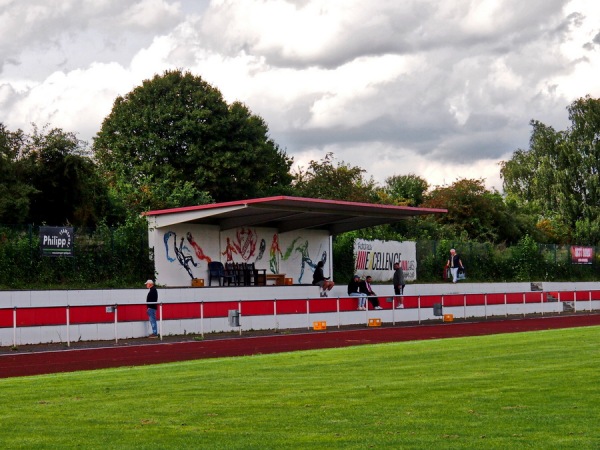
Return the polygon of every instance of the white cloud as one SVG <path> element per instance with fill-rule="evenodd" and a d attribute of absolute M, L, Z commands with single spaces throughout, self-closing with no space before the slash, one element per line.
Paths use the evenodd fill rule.
<path fill-rule="evenodd" d="M 178 18 L 180 15 L 180 7 L 179 3 L 172 3 L 162 0 L 144 0 L 131 4 L 121 15 L 120 20 L 125 27 L 136 27 L 148 29 L 159 27 L 159 30 L 165 23 L 169 23 L 171 18 Z"/>
<path fill-rule="evenodd" d="M 31 122 L 41 126 L 61 127 L 66 131 L 78 132 L 80 138 L 91 143 L 91 137 L 97 132 L 102 121 L 110 112 L 113 103 L 117 95 L 127 92 L 130 88 L 132 82 L 130 74 L 117 64 L 95 64 L 84 70 L 76 70 L 68 73 L 56 72 L 52 74 L 43 82 L 18 95 L 13 95 L 13 103 L 10 116 L 4 123 L 12 129 L 21 128 L 29 131 Z"/>
<path fill-rule="evenodd" d="M 0 118 L 8 127 L 28 129 L 31 122 L 61 127 L 91 141 L 118 95 L 123 95 L 155 74 L 174 68 L 189 70 L 220 89 L 227 101 L 241 100 L 268 122 L 274 140 L 301 164 L 333 152 L 337 159 L 364 168 L 380 182 L 394 174 L 417 173 L 434 185 L 448 184 L 459 178 L 486 178 L 489 186 L 500 188 L 498 160 L 507 159 L 516 148 L 527 148 L 532 118 L 564 130 L 567 125 L 566 106 L 574 99 L 588 94 L 599 97 L 600 42 L 600 4 L 594 0 L 471 1 L 395 0 L 268 0 L 220 1 L 122 0 L 30 0 L 5 2 L 0 12 Z"/>
<path fill-rule="evenodd" d="M 348 0 L 342 3 L 334 0 L 327 2 L 307 2 L 304 6 L 281 0 L 262 2 L 253 1 L 239 2 L 231 1 L 213 2 L 207 13 L 202 25 L 205 35 L 214 37 L 213 45 L 228 54 L 235 54 L 242 50 L 262 54 L 275 61 L 281 60 L 286 62 L 312 60 L 327 52 L 331 42 L 336 42 L 339 36 L 344 15 L 353 10 L 356 1 Z"/>
<path fill-rule="evenodd" d="M 569 72 L 552 78 L 549 83 L 556 86 L 558 92 L 567 98 L 572 99 L 582 97 L 588 94 L 594 97 L 600 97 L 600 84 L 598 76 L 600 72 L 600 44 L 593 42 L 600 31 L 600 3 L 592 0 L 575 0 L 568 3 L 564 9 L 565 16 L 570 18 L 570 25 L 565 40 L 559 47 L 561 53 L 570 61 Z"/>

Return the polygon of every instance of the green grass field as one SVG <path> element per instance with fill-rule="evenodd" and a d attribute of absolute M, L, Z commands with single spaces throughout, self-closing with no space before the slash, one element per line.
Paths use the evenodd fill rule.
<path fill-rule="evenodd" d="M 141 367 L 133 367 L 0 380 L 1 443 L 4 448 L 196 448 L 269 449 L 292 448 L 470 448 L 600 449 L 600 327 L 583 328 L 465 338 L 409 342 L 248 357 L 214 359 Z"/>

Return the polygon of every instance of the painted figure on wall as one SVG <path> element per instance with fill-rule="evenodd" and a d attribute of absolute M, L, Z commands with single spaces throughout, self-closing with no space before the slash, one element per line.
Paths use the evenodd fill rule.
<path fill-rule="evenodd" d="M 273 236 L 269 254 L 270 254 L 269 265 L 271 273 L 278 274 L 279 272 L 279 256 L 283 256 L 279 244 L 279 238 L 277 232 Z"/>
<path fill-rule="evenodd" d="M 233 253 L 237 254 L 238 253 L 235 247 L 231 242 L 228 236 L 226 239 L 226 244 L 225 249 L 222 253 L 226 258 L 226 262 L 233 262 Z"/>
<path fill-rule="evenodd" d="M 246 262 L 255 255 L 256 245 L 258 238 L 256 232 L 252 230 L 241 228 L 236 233 L 236 242 L 232 243 L 231 239 L 227 236 L 226 241 L 225 249 L 222 253 L 226 258 L 226 262 L 234 262 L 234 254 L 240 255 Z M 261 239 L 258 255 L 256 256 L 255 261 L 261 260 L 264 254 L 266 247 L 266 243 L 264 239 Z"/>
<path fill-rule="evenodd" d="M 263 256 L 266 249 L 266 243 L 265 239 L 261 239 L 261 240 L 259 248 L 259 253 L 255 261 L 257 261 L 261 260 Z"/>
<path fill-rule="evenodd" d="M 300 274 L 298 278 L 298 283 L 302 284 L 302 280 L 304 273 L 305 268 L 307 264 L 311 268 L 313 272 L 316 267 L 317 262 L 313 262 L 310 257 L 308 249 L 309 245 L 309 241 L 307 240 L 303 243 L 297 246 L 296 247 L 296 242 L 302 238 L 298 237 L 299 238 L 295 238 L 287 249 L 285 254 L 282 256 L 282 260 L 287 260 L 291 256 L 292 252 L 299 252 L 301 256 L 301 261 Z M 321 261 L 326 262 L 327 256 L 327 252 L 323 251 L 321 258 Z"/>
<path fill-rule="evenodd" d="M 235 248 L 244 261 L 248 261 L 252 257 L 255 255 L 257 240 L 257 235 L 255 231 L 249 228 L 241 227 L 236 232 L 236 239 L 234 243 Z"/>
<path fill-rule="evenodd" d="M 194 250 L 196 255 L 200 261 L 203 260 L 208 261 L 206 262 L 211 262 L 212 260 L 209 256 L 205 254 L 203 250 L 195 241 L 191 233 L 192 232 L 187 232 L 186 236 L 188 241 Z"/>
<path fill-rule="evenodd" d="M 198 265 L 191 254 L 191 250 L 186 246 L 184 244 L 184 240 L 183 236 L 180 240 L 179 248 L 177 245 L 177 237 L 175 232 L 170 231 L 164 234 L 164 241 L 167 260 L 170 262 L 178 261 L 180 265 L 184 268 L 192 279 L 194 278 L 190 265 L 191 264 L 196 268 Z M 175 257 L 169 256 L 169 240 L 173 237 L 173 250 L 175 254 Z"/>

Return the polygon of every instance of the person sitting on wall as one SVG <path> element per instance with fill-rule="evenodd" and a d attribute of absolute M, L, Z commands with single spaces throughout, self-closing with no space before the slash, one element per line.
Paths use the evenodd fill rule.
<path fill-rule="evenodd" d="M 371 289 L 372 276 L 366 276 L 365 280 L 360 282 L 360 291 L 368 296 L 368 299 L 375 310 L 381 310 L 382 308 L 379 303 L 379 299 L 377 298 L 375 292 Z"/>
<path fill-rule="evenodd" d="M 347 291 L 349 296 L 358 297 L 358 306 L 357 310 L 362 311 L 366 311 L 367 301 L 367 294 L 361 291 L 361 283 L 359 275 L 354 275 L 350 282 L 349 282 Z"/>
<path fill-rule="evenodd" d="M 331 281 L 329 277 L 325 277 L 323 271 L 324 261 L 320 260 L 317 264 L 313 274 L 313 278 L 312 285 L 318 285 L 321 289 L 321 294 L 320 292 L 321 297 L 328 297 L 327 292 L 331 290 L 336 284 L 332 281 Z"/>

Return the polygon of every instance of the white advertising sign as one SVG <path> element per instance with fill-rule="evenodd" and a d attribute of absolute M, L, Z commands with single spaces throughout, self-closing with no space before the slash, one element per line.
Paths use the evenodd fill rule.
<path fill-rule="evenodd" d="M 407 241 L 402 242 L 394 241 L 383 241 L 375 240 L 371 241 L 356 239 L 354 246 L 355 272 L 362 277 L 369 275 L 373 278 L 373 281 L 387 282 L 392 279 L 394 271 L 393 266 L 395 262 L 400 262 L 404 275 L 406 281 L 415 281 L 417 265 L 416 260 L 416 243 Z"/>

